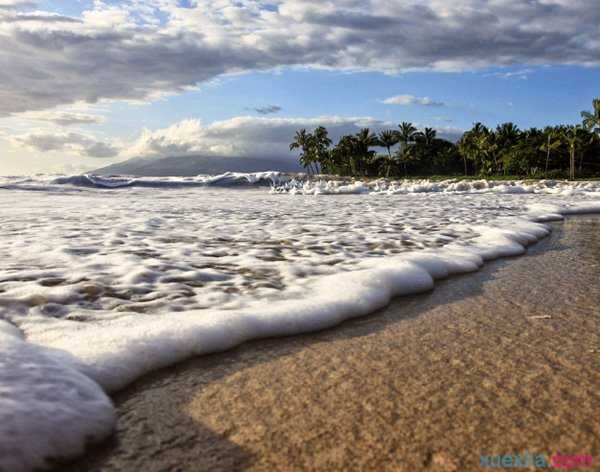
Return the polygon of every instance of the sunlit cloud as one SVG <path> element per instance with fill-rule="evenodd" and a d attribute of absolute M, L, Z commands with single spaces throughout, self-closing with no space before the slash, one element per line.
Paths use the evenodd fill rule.
<path fill-rule="evenodd" d="M 94 136 L 77 132 L 68 132 L 58 129 L 54 129 L 44 130 L 42 129 L 14 135 L 8 137 L 10 143 L 15 147 L 29 150 L 43 154 L 46 153 L 59 151 L 76 156 L 92 158 L 111 158 L 119 155 L 119 149 L 115 144 L 98 140 Z"/>

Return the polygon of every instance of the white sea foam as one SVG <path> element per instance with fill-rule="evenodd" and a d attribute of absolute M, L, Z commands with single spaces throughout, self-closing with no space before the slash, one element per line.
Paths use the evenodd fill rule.
<path fill-rule="evenodd" d="M 192 177 L 144 177 L 122 176 L 103 176 L 91 174 L 71 175 L 38 175 L 34 177 L 0 177 L 0 189 L 13 190 L 46 191 L 60 191 L 67 192 L 83 188 L 94 188 L 108 190 L 113 190 L 136 187 L 145 188 L 186 188 L 215 186 L 220 187 L 243 186 L 271 186 L 281 185 L 290 180 L 288 176 L 282 173 L 274 171 L 247 173 L 228 172 L 220 175 L 200 175 Z"/>
<path fill-rule="evenodd" d="M 292 290 L 282 291 L 279 296 L 280 300 L 267 303 L 257 300 L 249 301 L 245 308 L 237 310 L 194 310 L 162 316 L 141 317 L 133 313 L 85 324 L 68 320 L 50 320 L 37 316 L 21 319 L 20 325 L 28 334 L 30 341 L 70 351 L 87 366 L 86 373 L 109 391 L 117 390 L 150 370 L 168 365 L 191 356 L 224 350 L 251 339 L 302 333 L 334 326 L 347 319 L 368 314 L 387 305 L 393 297 L 423 292 L 433 288 L 435 279 L 445 278 L 450 275 L 475 271 L 487 260 L 523 254 L 526 246 L 547 235 L 550 231 L 542 224 L 516 218 L 503 223 L 502 227 L 482 227 L 480 236 L 473 238 L 468 245 L 452 243 L 439 250 L 426 250 L 384 259 L 366 259 L 359 262 L 354 270 L 321 277 L 314 277 L 301 282 Z"/>
<path fill-rule="evenodd" d="M 81 362 L 64 351 L 52 349 L 24 341 L 19 330 L 0 319 L 0 471 L 20 471 L 31 470 L 48 465 L 48 458 L 65 459 L 74 457 L 82 453 L 87 442 L 103 440 L 114 428 L 115 416 L 112 404 L 100 386 L 81 372 Z"/>
<path fill-rule="evenodd" d="M 0 441 L 9 445 L 23 470 L 41 465 L 42 456 L 69 456 L 80 451 L 88 434 L 98 439 L 111 430 L 112 410 L 94 381 L 111 393 L 147 372 L 195 355 L 224 350 L 250 339 L 319 330 L 382 308 L 394 297 L 433 289 L 434 281 L 450 275 L 475 271 L 489 259 L 522 254 L 526 246 L 549 234 L 545 223 L 571 213 L 600 211 L 598 184 L 457 182 L 449 183 L 341 183 L 302 184 L 302 191 L 293 183 L 270 192 L 263 189 L 225 189 L 212 187 L 153 184 L 152 188 L 131 185 L 113 189 L 57 183 L 54 176 L 45 191 L 17 192 L 9 185 L 43 187 L 41 177 L 21 183 L 0 182 L 0 210 L 3 224 L 0 228 L 0 256 L 5 263 L 0 270 L 0 351 L 13 361 L 0 363 L 0 391 L 14 392 L 8 398 L 15 407 L 5 430 L 0 424 Z M 14 424 L 23 425 L 23 435 L 32 434 L 35 441 L 8 441 Z M 72 425 L 68 436 L 53 435 L 57 425 Z M 56 192 L 57 186 L 78 188 L 78 192 Z M 0 401 L 0 416 L 10 409 Z M 50 403 L 43 394 L 55 391 Z M 27 411 L 42 411 L 40 416 L 27 415 Z M 314 197 L 326 193 L 338 194 L 330 197 Z M 38 382 L 41 392 L 29 386 Z M 48 414 L 56 407 L 56 418 Z M 26 335 L 25 342 L 16 327 Z"/>
<path fill-rule="evenodd" d="M 343 180 L 336 180 L 292 178 L 274 184 L 272 192 L 308 195 L 335 194 L 355 194 L 372 193 L 397 194 L 441 192 L 448 193 L 488 193 L 521 194 L 555 194 L 567 196 L 583 193 L 597 193 L 600 198 L 600 182 L 574 182 L 550 180 L 533 181 L 529 180 L 514 181 L 466 180 L 449 179 L 441 181 L 419 180 L 408 180 L 392 181 L 381 179 L 365 182 L 359 180 L 350 182 Z"/>

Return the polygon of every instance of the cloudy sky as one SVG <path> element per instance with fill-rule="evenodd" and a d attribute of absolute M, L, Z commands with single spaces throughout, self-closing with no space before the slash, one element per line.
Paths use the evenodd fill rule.
<path fill-rule="evenodd" d="M 0 0 L 0 175 L 39 172 L 80 172 L 136 156 L 201 154 L 287 157 L 287 145 L 295 129 L 323 124 L 339 135 L 366 125 L 376 130 L 403 121 L 434 127 L 447 136 L 455 136 L 478 120 L 490 125 L 512 120 L 522 127 L 578 122 L 580 114 L 600 92 L 600 5 L 597 0 L 453 0 L 145 0 L 111 1 L 68 0 Z"/>

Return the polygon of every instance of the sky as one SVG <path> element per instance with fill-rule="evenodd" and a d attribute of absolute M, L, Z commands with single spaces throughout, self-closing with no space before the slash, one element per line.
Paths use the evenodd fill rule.
<path fill-rule="evenodd" d="M 0 175 L 83 172 L 134 157 L 202 155 L 290 158 L 289 143 L 297 129 L 327 126 L 334 138 L 368 127 L 376 131 L 407 121 L 437 129 L 440 135 L 454 140 L 476 121 L 492 126 L 511 120 L 522 128 L 580 121 L 580 111 L 591 108 L 592 99 L 600 96 L 600 3 L 596 0 L 334 0 L 129 0 L 125 1 L 51 0 L 0 0 Z"/>

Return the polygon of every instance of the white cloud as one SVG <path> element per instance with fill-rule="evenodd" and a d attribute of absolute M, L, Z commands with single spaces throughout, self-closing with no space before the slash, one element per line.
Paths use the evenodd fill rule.
<path fill-rule="evenodd" d="M 414 105 L 432 107 L 441 107 L 446 105 L 442 102 L 434 101 L 428 97 L 418 97 L 411 95 L 399 95 L 383 99 L 381 103 L 393 105 L 408 106 Z"/>
<path fill-rule="evenodd" d="M 597 0 L 534 0 L 525 2 L 521 0 L 364 0 L 343 0 L 316 2 L 312 0 L 232 0 L 181 2 L 174 0 L 124 0 L 116 4 L 96 0 L 80 17 L 74 18 L 51 12 L 35 11 L 32 2 L 0 0 L 0 115 L 45 109 L 81 101 L 92 103 L 102 99 L 148 100 L 166 93 L 177 93 L 225 74 L 292 66 L 395 72 L 411 70 L 434 70 L 455 71 L 520 65 L 571 64 L 600 67 L 600 9 Z"/>
<path fill-rule="evenodd" d="M 68 132 L 58 129 L 41 129 L 19 134 L 8 136 L 9 142 L 15 147 L 28 149 L 35 152 L 42 153 L 60 151 L 77 156 L 95 158 L 109 158 L 117 156 L 119 152 L 118 146 L 112 143 L 98 140 L 94 136 L 77 132 Z"/>
<path fill-rule="evenodd" d="M 354 133 L 365 126 L 375 130 L 394 125 L 369 117 L 342 117 L 330 116 L 311 118 L 273 118 L 242 116 L 204 125 L 200 120 L 192 119 L 181 121 L 167 128 L 152 131 L 144 130 L 136 141 L 123 152 L 126 157 L 157 157 L 202 154 L 224 156 L 279 157 L 290 155 L 289 146 L 297 130 L 304 128 L 310 130 L 320 126 L 326 126 L 335 140 L 343 134 Z"/>
<path fill-rule="evenodd" d="M 369 117 L 351 117 L 325 116 L 309 118 L 289 118 L 241 116 L 206 124 L 196 119 L 183 120 L 165 128 L 153 130 L 143 129 L 138 138 L 130 142 L 98 138 L 91 133 L 69 132 L 63 129 L 40 129 L 14 134 L 0 130 L 0 138 L 8 141 L 15 152 L 25 149 L 31 150 L 36 157 L 49 157 L 47 161 L 60 161 L 62 166 L 69 164 L 93 167 L 92 158 L 104 158 L 112 162 L 138 157 L 154 158 L 170 156 L 203 155 L 266 158 L 288 158 L 298 154 L 289 151 L 289 145 L 297 131 L 303 128 L 310 131 L 319 126 L 326 126 L 334 143 L 344 134 L 353 134 L 365 127 L 376 133 L 384 129 L 395 129 L 398 124 Z M 461 134 L 461 130 L 447 126 L 437 126 L 439 136 L 454 140 Z M 418 128 L 424 127 L 415 123 Z"/>

